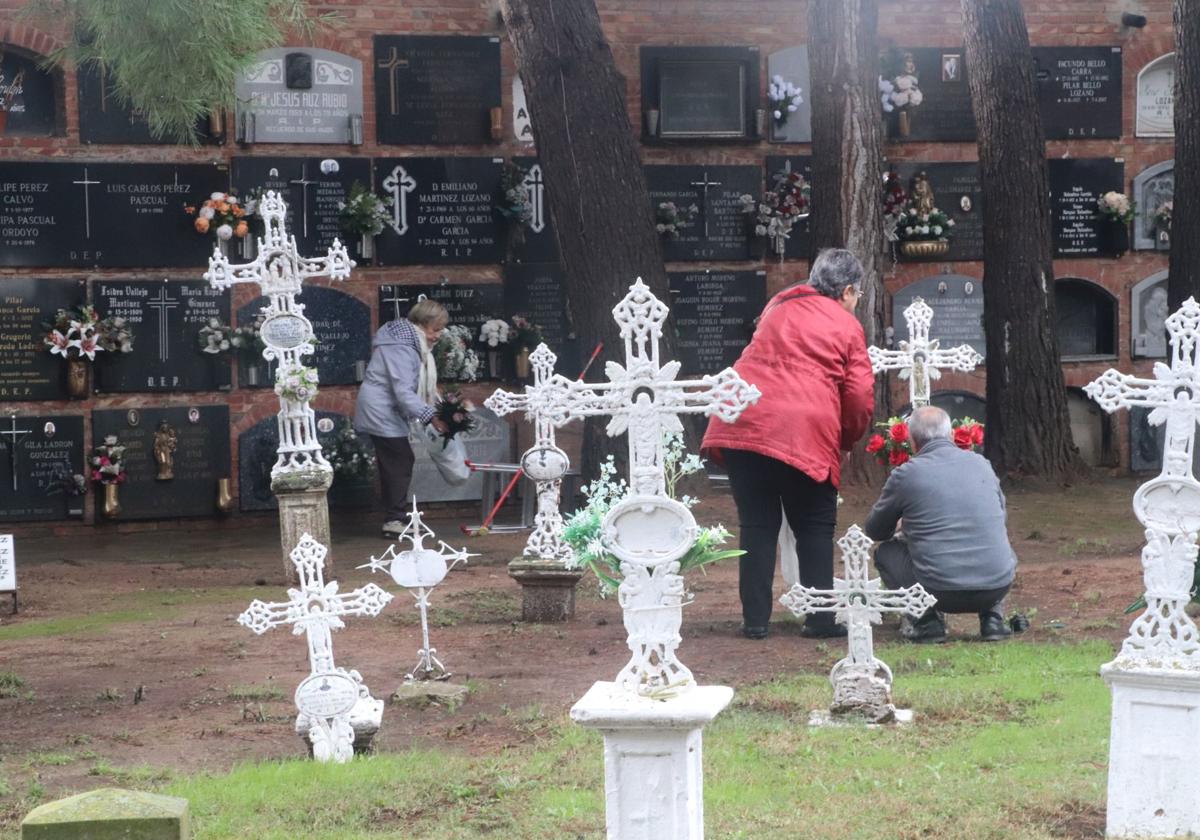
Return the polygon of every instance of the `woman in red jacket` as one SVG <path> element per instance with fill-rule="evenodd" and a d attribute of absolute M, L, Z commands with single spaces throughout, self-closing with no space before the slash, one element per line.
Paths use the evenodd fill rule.
<path fill-rule="evenodd" d="M 726 463 L 739 518 L 741 549 L 739 584 L 744 622 L 741 633 L 752 639 L 766 638 L 773 605 L 772 592 L 778 535 L 784 514 L 796 538 L 802 584 L 828 590 L 833 584 L 833 545 L 842 454 L 866 432 L 872 418 L 874 380 L 862 328 L 853 313 L 861 293 L 863 266 L 849 250 L 829 249 L 821 252 L 811 267 L 809 283 L 790 286 L 773 297 L 760 316 L 754 337 L 733 367 L 744 380 L 757 386 L 763 396 L 732 424 L 711 420 L 701 448 Z M 846 635 L 829 612 L 809 616 L 800 632 L 809 638 Z"/>

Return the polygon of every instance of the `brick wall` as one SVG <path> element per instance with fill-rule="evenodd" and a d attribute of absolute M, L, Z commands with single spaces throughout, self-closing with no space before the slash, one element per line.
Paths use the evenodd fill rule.
<path fill-rule="evenodd" d="M 319 36 L 316 45 L 354 55 L 364 62 L 364 145 L 360 147 L 258 144 L 246 150 L 232 143 L 194 149 L 169 145 L 81 146 L 74 70 L 59 74 L 63 134 L 47 138 L 0 138 L 0 159 L 33 161 L 57 159 L 140 162 L 228 162 L 234 155 L 509 156 L 527 153 L 527 148 L 511 141 L 485 146 L 378 146 L 375 137 L 372 36 L 393 33 L 503 35 L 494 0 L 331 0 L 314 4 L 314 10 L 340 14 L 340 24 Z M 1049 157 L 1124 157 L 1127 183 L 1145 167 L 1173 157 L 1172 141 L 1133 138 L 1136 75 L 1145 64 L 1173 48 L 1169 0 L 1025 0 L 1031 40 L 1036 45 L 1122 45 L 1124 134 L 1120 140 L 1051 141 L 1046 151 Z M 758 46 L 765 57 L 761 83 L 766 91 L 765 55 L 806 41 L 806 4 L 800 0 L 598 0 L 601 17 L 619 67 L 626 77 L 629 117 L 635 131 L 641 122 L 638 49 L 642 44 Z M 234 466 L 237 462 L 237 435 L 276 411 L 276 399 L 271 391 L 234 389 L 231 393 L 97 396 L 84 401 L 53 403 L 6 403 L 0 409 L 20 412 L 89 414 L 93 409 L 168 405 L 229 404 Z M 881 44 L 956 47 L 962 43 L 959 0 L 929 0 L 920 6 L 883 0 L 880 11 Z M 1106 288 L 1118 300 L 1119 365 L 1130 368 L 1129 291 L 1134 284 L 1167 266 L 1165 254 L 1133 252 L 1122 259 L 1059 260 L 1055 275 L 1085 278 Z M 453 282 L 501 282 L 501 266 L 445 266 L 361 268 L 339 288 L 377 309 L 377 287 L 382 283 L 431 282 L 445 275 Z M 765 143 L 643 147 L 646 163 L 729 163 L 762 165 L 767 154 L 808 153 L 808 146 Z M 0 41 L 42 56 L 58 45 L 59 32 L 38 30 L 36 22 L 18 15 L 24 0 L 0 0 Z M 136 270 L 0 269 L 0 279 L 17 276 L 138 279 L 185 278 L 187 271 L 148 268 Z M 955 161 L 977 159 L 973 143 L 907 143 L 886 148 L 893 160 Z M 981 278 L 983 263 L 892 266 L 885 281 L 891 291 L 948 267 L 958 273 Z M 351 413 L 354 387 L 323 387 L 315 408 Z M 805 275 L 804 263 L 767 261 L 769 292 Z M 1080 387 L 1112 362 L 1067 362 L 1063 370 L 1068 386 Z M 507 132 L 511 123 L 511 81 L 515 70 L 511 48 L 502 40 L 502 92 Z M 939 386 L 983 393 L 983 374 L 949 374 Z M 1121 463 L 1128 463 L 1126 418 L 1115 419 L 1114 438 Z M 1150 19 L 1144 30 L 1123 30 L 1119 21 L 1122 11 L 1140 12 Z M 233 294 L 234 310 L 255 295 L 242 287 Z M 466 388 L 468 395 L 480 400 L 491 389 L 484 385 Z M 714 266 L 743 269 L 752 267 L 741 262 Z M 1148 370 L 1150 362 L 1136 362 L 1133 369 Z M 669 266 L 684 271 L 697 263 Z"/>

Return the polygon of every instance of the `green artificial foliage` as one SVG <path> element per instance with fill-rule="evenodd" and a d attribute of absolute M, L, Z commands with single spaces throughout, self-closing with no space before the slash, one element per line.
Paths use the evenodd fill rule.
<path fill-rule="evenodd" d="M 236 79 L 259 51 L 303 39 L 310 40 L 317 29 L 333 20 L 329 14 L 312 15 L 303 0 L 155 0 L 45 0 L 31 5 L 31 17 L 72 23 L 73 38 L 48 59 L 54 64 L 103 65 L 119 103 L 145 118 L 155 138 L 197 144 L 196 124 L 218 108 L 233 108 Z"/>

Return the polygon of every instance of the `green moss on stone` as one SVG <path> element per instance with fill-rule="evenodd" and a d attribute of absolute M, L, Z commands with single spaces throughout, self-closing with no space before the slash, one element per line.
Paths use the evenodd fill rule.
<path fill-rule="evenodd" d="M 114 788 L 104 788 L 48 803 L 33 810 L 22 823 L 21 840 L 188 840 L 191 836 L 188 817 L 188 800 L 180 798 Z"/>

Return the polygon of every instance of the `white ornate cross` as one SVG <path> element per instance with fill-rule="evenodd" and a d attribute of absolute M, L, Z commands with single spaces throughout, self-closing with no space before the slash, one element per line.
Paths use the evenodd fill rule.
<path fill-rule="evenodd" d="M 531 217 L 528 224 L 533 233 L 541 233 L 545 227 L 544 196 L 545 185 L 541 165 L 534 163 L 522 181 L 522 185 L 528 194 L 531 208 Z"/>
<path fill-rule="evenodd" d="M 918 296 L 902 313 L 908 328 L 908 339 L 900 341 L 898 351 L 869 346 L 868 351 L 874 375 L 889 370 L 899 370 L 899 377 L 909 381 L 910 404 L 913 409 L 930 403 L 930 381 L 941 378 L 940 367 L 966 372 L 973 371 L 984 358 L 968 344 L 948 349 L 939 348 L 939 340 L 928 338 L 934 311 Z"/>
<path fill-rule="evenodd" d="M 413 192 L 418 184 L 402 165 L 396 165 L 383 182 L 383 188 L 392 198 L 392 219 L 390 224 L 397 235 L 403 236 L 408 230 L 407 207 L 407 194 Z"/>
<path fill-rule="evenodd" d="M 1140 486 L 1133 497 L 1133 511 L 1146 530 L 1147 543 L 1142 552 L 1147 608 L 1134 622 L 1118 659 L 1160 663 L 1170 667 L 1200 668 L 1200 632 L 1184 610 L 1190 599 L 1200 526 L 1200 483 L 1194 475 L 1192 464 L 1197 422 L 1200 418 L 1200 362 L 1197 353 L 1200 336 L 1200 305 L 1191 297 L 1165 321 L 1171 348 L 1171 363 L 1154 363 L 1152 380 L 1109 369 L 1083 390 L 1108 413 L 1136 406 L 1151 409 L 1147 419 L 1151 425 L 1166 424 L 1162 473 Z"/>
<path fill-rule="evenodd" d="M 424 548 L 423 541 L 436 536 L 432 529 L 424 524 L 414 495 L 412 509 L 408 515 L 408 523 L 385 553 L 379 557 L 371 556 L 369 562 L 358 567 L 376 571 L 387 570 L 397 584 L 410 590 L 416 600 L 416 605 L 420 613 L 423 645 L 419 651 L 417 666 L 405 676 L 407 681 L 434 679 L 448 679 L 451 675 L 436 655 L 436 651 L 430 643 L 427 615 L 429 606 L 428 591 L 442 581 L 451 568 L 475 555 L 462 550 L 456 550 L 439 540 L 441 551 Z M 407 539 L 411 544 L 412 548 L 397 552 L 395 548 Z"/>
<path fill-rule="evenodd" d="M 343 762 L 352 757 L 354 733 L 349 721 L 349 712 L 366 689 L 358 673 L 334 667 L 331 630 L 344 628 L 343 616 L 376 616 L 393 596 L 371 582 L 347 594 L 339 594 L 337 581 L 325 582 L 323 573 L 327 548 L 305 533 L 290 555 L 298 574 L 299 588 L 288 588 L 289 601 L 283 602 L 265 602 L 255 599 L 237 621 L 258 635 L 278 626 L 291 624 L 294 635 L 306 634 L 310 663 L 310 677 L 301 683 L 295 698 L 301 715 L 308 715 L 312 726 L 309 735 L 317 760 Z"/>
<path fill-rule="evenodd" d="M 847 711 L 865 712 L 875 720 L 891 720 L 895 710 L 891 703 L 892 674 L 888 666 L 874 656 L 872 624 L 880 623 L 883 612 L 900 612 L 917 618 L 937 602 L 920 584 L 896 590 L 883 590 L 880 578 L 868 578 L 868 566 L 872 542 L 857 525 L 852 525 L 839 542 L 845 569 L 843 578 L 834 578 L 833 590 L 821 590 L 796 584 L 780 598 L 781 603 L 798 616 L 820 612 L 833 612 L 836 616 L 836 621 L 848 627 L 848 656 L 834 665 L 830 677 L 834 690 L 833 709 L 840 713 Z"/>
<path fill-rule="evenodd" d="M 562 536 L 564 524 L 560 511 L 561 480 L 569 467 L 569 459 L 565 452 L 556 446 L 554 429 L 576 418 L 566 412 L 567 402 L 564 398 L 570 386 L 570 380 L 553 372 L 558 357 L 542 342 L 529 357 L 533 373 L 533 382 L 525 388 L 525 394 L 515 394 L 498 388 L 483 404 L 500 416 L 523 410 L 535 427 L 534 445 L 522 456 L 522 469 L 536 484 L 538 502 L 534 528 L 522 554 L 566 563 L 573 559 L 573 552 Z"/>
<path fill-rule="evenodd" d="M 669 310 L 639 278 L 612 311 L 625 346 L 626 365 L 609 360 L 605 370 L 610 382 L 592 385 L 552 378 L 556 402 L 565 401 L 563 417 L 610 416 L 607 435 L 629 435 L 630 494 L 607 512 L 601 527 L 601 540 L 608 551 L 620 561 L 622 578 L 617 594 L 624 611 L 631 658 L 615 680 L 628 691 L 661 697 L 693 687 L 692 673 L 676 658 L 684 592 L 679 562 L 695 543 L 698 529 L 689 508 L 667 495 L 664 465 L 664 432 L 683 432 L 679 414 L 701 414 L 732 422 L 762 394 L 730 368 L 693 380 L 677 380 L 681 362 L 660 360 L 660 341 Z"/>
<path fill-rule="evenodd" d="M 277 385 L 304 368 L 302 357 L 314 352 L 312 323 L 304 316 L 304 305 L 297 302 L 296 297 L 302 290 L 304 280 L 327 275 L 334 280 L 346 280 L 355 265 L 346 248 L 335 238 L 325 257 L 307 258 L 301 256 L 294 236 L 289 236 L 285 227 L 286 203 L 278 193 L 269 190 L 259 204 L 259 214 L 265 219 L 265 236 L 258 238 L 258 257 L 249 263 L 233 266 L 216 246 L 204 277 L 214 288 L 223 289 L 242 283 L 256 283 L 270 302 L 261 311 L 265 318 L 259 330 L 264 343 L 263 357 L 268 361 L 277 360 Z M 314 413 L 309 404 L 311 397 L 293 398 L 280 395 L 278 458 L 272 469 L 272 478 L 285 473 L 314 470 L 329 473 L 333 470 L 324 457 L 316 434 Z"/>

